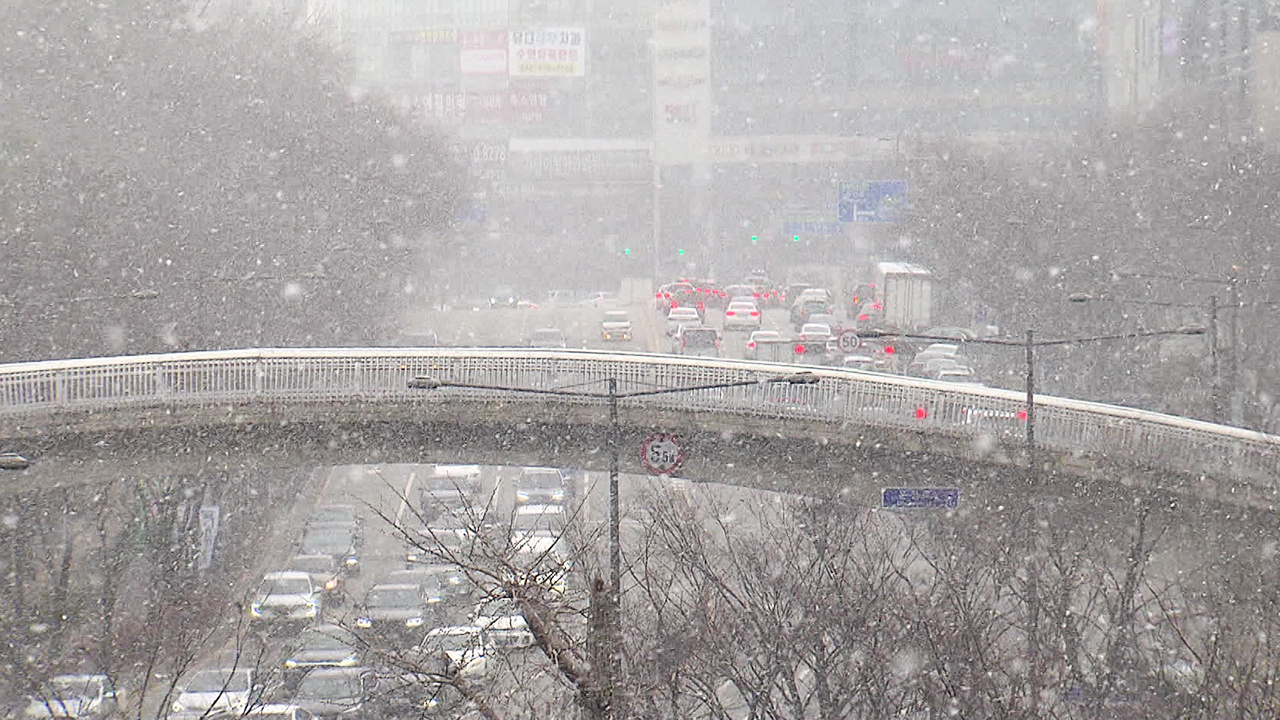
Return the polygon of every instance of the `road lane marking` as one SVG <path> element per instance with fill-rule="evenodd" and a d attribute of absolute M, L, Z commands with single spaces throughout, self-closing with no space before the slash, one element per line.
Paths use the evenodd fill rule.
<path fill-rule="evenodd" d="M 408 476 L 408 479 L 403 493 L 401 497 L 401 501 L 396 512 L 395 523 L 398 528 L 401 524 L 403 514 L 407 508 L 411 490 L 416 478 L 416 472 L 411 471 Z"/>

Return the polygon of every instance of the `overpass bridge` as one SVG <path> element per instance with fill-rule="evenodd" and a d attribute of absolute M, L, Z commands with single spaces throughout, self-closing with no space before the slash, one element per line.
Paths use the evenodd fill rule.
<path fill-rule="evenodd" d="M 252 349 L 67 360 L 0 365 L 0 451 L 20 452 L 33 462 L 26 470 L 0 475 L 5 492 L 150 475 L 240 473 L 261 468 L 324 464 L 466 461 L 605 469 L 610 422 L 602 399 L 457 388 L 410 390 L 409 379 L 425 374 L 446 382 L 510 387 L 600 390 L 613 378 L 622 392 L 771 379 L 803 368 L 819 376 L 817 385 L 754 384 L 743 387 L 623 399 L 618 430 L 624 472 L 642 472 L 638 448 L 655 430 L 680 434 L 690 453 L 680 476 L 787 491 L 831 490 L 875 506 L 881 486 L 946 484 L 961 487 L 968 501 L 1026 481 L 1024 394 L 832 368 L 622 352 L 508 349 Z M 1276 509 L 1280 470 L 1280 437 L 1152 412 L 1042 395 L 1035 400 L 1038 477 L 1054 479 L 1048 490 L 1063 495 L 1140 487 L 1264 511 Z"/>

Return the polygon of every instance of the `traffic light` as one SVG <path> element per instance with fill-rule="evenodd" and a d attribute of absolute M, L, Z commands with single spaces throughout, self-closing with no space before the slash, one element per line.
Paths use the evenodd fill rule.
<path fill-rule="evenodd" d="M 686 253 L 685 249 L 681 248 L 677 249 L 677 254 L 681 256 L 685 255 Z"/>
<path fill-rule="evenodd" d="M 750 239 L 753 244 L 758 243 L 758 239 L 759 239 L 757 235 L 752 235 Z"/>
<path fill-rule="evenodd" d="M 793 235 L 792 242 L 794 243 L 798 243 L 801 241 L 801 237 L 799 235 L 795 235 L 794 237 Z"/>
<path fill-rule="evenodd" d="M 626 255 L 631 255 L 632 253 L 632 249 L 628 247 L 627 247 L 623 249 L 623 254 Z"/>

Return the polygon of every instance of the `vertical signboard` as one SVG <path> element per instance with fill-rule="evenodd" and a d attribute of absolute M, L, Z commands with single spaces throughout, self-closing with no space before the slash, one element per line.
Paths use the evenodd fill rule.
<path fill-rule="evenodd" d="M 656 0 L 653 47 L 654 99 L 654 149 L 656 161 L 663 165 L 700 163 L 704 161 L 710 132 L 710 46 L 710 0 Z"/>
<path fill-rule="evenodd" d="M 199 508 L 200 538 L 200 546 L 197 561 L 197 569 L 206 570 L 212 566 L 213 558 L 216 545 L 220 522 L 220 508 L 216 505 L 203 505 Z"/>

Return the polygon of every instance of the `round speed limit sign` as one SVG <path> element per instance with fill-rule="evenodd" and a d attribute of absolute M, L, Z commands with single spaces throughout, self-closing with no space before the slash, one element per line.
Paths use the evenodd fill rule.
<path fill-rule="evenodd" d="M 659 434 L 651 436 L 645 440 L 642 446 L 641 458 L 644 465 L 653 475 L 669 475 L 677 470 L 685 460 L 685 452 L 675 435 Z"/>
<path fill-rule="evenodd" d="M 837 346 L 840 351 L 844 353 L 852 353 L 859 347 L 860 341 L 854 330 L 845 330 L 838 335 L 837 342 Z"/>

